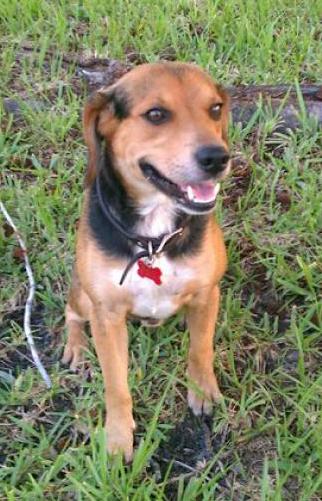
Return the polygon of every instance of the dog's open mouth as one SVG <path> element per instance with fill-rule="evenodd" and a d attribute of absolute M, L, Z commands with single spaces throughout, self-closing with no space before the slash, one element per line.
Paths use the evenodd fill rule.
<path fill-rule="evenodd" d="M 177 184 L 161 174 L 157 169 L 147 162 L 142 161 L 138 163 L 144 175 L 154 186 L 167 195 L 173 198 L 182 206 L 195 212 L 208 212 L 214 208 L 217 195 L 219 191 L 219 184 L 212 180 L 202 181 L 198 183 Z"/>

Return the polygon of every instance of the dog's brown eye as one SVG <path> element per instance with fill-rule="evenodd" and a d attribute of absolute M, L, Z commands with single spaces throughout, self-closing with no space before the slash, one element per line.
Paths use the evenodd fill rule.
<path fill-rule="evenodd" d="M 218 103 L 213 105 L 212 105 L 209 110 L 210 117 L 215 120 L 218 120 L 220 117 L 221 115 L 222 105 L 223 107 L 222 103 Z"/>
<path fill-rule="evenodd" d="M 162 108 L 155 108 L 148 110 L 144 115 L 144 117 L 150 122 L 155 125 L 159 125 L 163 123 L 169 119 L 170 115 L 170 113 L 166 110 Z"/>

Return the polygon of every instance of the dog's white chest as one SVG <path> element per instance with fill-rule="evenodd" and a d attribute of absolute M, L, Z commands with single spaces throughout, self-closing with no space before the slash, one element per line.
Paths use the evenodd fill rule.
<path fill-rule="evenodd" d="M 135 264 L 127 276 L 122 286 L 125 288 L 132 298 L 132 309 L 131 314 L 140 317 L 146 317 L 163 320 L 174 314 L 177 311 L 181 295 L 183 294 L 188 283 L 193 278 L 193 274 L 190 268 L 186 265 L 176 263 L 163 256 L 155 259 L 154 266 L 161 270 L 161 285 L 156 284 L 151 278 L 145 277 L 141 277 L 138 273 L 138 263 Z"/>
<path fill-rule="evenodd" d="M 163 257 L 157 259 L 154 265 L 161 270 L 161 284 L 159 285 L 149 278 L 139 276 L 136 264 L 129 278 L 128 286 L 133 296 L 133 309 L 132 313 L 140 317 L 149 317 L 159 319 L 164 319 L 175 313 L 178 307 L 178 298 L 182 293 L 187 281 L 191 279 L 191 271 L 186 267 L 182 266 L 177 266 L 167 258 Z"/>
<path fill-rule="evenodd" d="M 165 254 L 161 254 L 158 258 L 156 256 L 152 267 L 157 268 L 161 271 L 160 284 L 156 283 L 151 277 L 138 275 L 139 262 L 136 262 L 127 275 L 121 287 L 129 294 L 132 306 L 131 311 L 129 313 L 137 317 L 163 320 L 174 314 L 184 301 L 183 296 L 186 295 L 187 286 L 193 278 L 194 274 L 190 267 L 185 263 L 183 259 L 177 260 L 169 259 Z M 141 211 L 142 220 L 136 229 L 139 234 L 154 237 L 160 237 L 160 235 L 171 234 L 174 230 L 173 208 L 166 197 L 162 194 L 147 200 Z M 114 270 L 112 278 L 114 285 L 119 284 L 120 277 L 124 270 Z M 138 247 L 136 251 L 143 250 Z"/>

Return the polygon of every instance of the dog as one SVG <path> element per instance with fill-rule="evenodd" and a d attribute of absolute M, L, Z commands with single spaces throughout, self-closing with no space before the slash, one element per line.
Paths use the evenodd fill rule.
<path fill-rule="evenodd" d="M 183 308 L 190 336 L 187 372 L 192 387 L 188 390 L 188 405 L 196 415 L 210 412 L 212 403 L 221 397 L 213 367 L 213 339 L 220 298 L 219 283 L 226 269 L 226 253 L 222 233 L 212 214 L 220 182 L 230 171 L 230 163 L 227 133 L 229 108 L 229 99 L 224 89 L 213 81 L 209 75 L 195 65 L 175 62 L 143 64 L 133 69 L 113 85 L 101 88 L 89 98 L 83 113 L 84 138 L 88 149 L 88 163 L 85 179 L 85 201 L 77 233 L 76 258 L 66 312 L 67 341 L 62 359 L 75 370 L 87 345 L 84 330 L 85 321 L 89 321 L 94 344 L 102 371 L 105 388 L 107 451 L 112 454 L 121 452 L 129 462 L 133 455 L 133 433 L 135 426 L 132 413 L 132 401 L 127 382 L 128 368 L 128 344 L 127 319 L 140 319 L 145 325 L 156 326 Z"/>

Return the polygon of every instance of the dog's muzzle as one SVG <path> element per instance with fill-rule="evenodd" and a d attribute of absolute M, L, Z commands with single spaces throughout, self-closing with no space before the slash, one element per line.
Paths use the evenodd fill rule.
<path fill-rule="evenodd" d="M 148 162 L 141 160 L 139 165 L 143 174 L 147 180 L 152 183 L 155 187 L 166 195 L 174 199 L 179 207 L 185 212 L 192 214 L 201 214 L 209 212 L 214 209 L 216 199 L 220 186 L 216 180 L 212 179 L 203 180 L 197 183 L 187 183 L 177 184 L 159 172 L 158 169 Z"/>

